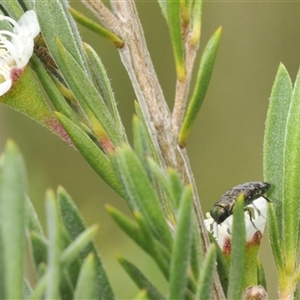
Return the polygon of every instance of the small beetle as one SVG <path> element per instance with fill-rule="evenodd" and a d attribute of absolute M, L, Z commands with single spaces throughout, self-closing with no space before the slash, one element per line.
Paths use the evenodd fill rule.
<path fill-rule="evenodd" d="M 270 187 L 270 184 L 265 182 L 248 182 L 243 184 L 238 185 L 233 188 L 229 190 L 221 197 L 219 201 L 216 202 L 210 212 L 211 217 L 214 219 L 217 224 L 221 224 L 225 220 L 231 215 L 232 215 L 237 197 L 241 194 L 244 194 L 245 206 L 252 204 L 253 201 L 261 197 L 267 192 Z M 271 202 L 270 200 L 265 197 L 266 201 Z M 250 213 L 250 218 L 252 223 L 251 215 Z M 245 210 L 249 210 L 246 207 Z"/>
<path fill-rule="evenodd" d="M 41 33 L 40 33 L 36 39 L 35 38 L 36 42 L 34 45 L 34 51 L 37 56 L 40 60 L 49 74 L 52 74 L 57 79 L 66 87 L 67 85 L 64 80 L 54 60 L 51 55 L 50 51 L 47 48 Z"/>

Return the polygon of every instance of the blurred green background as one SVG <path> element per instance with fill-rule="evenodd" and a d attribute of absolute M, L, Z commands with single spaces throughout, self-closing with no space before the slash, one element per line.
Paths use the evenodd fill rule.
<path fill-rule="evenodd" d="M 204 212 L 208 211 L 226 190 L 240 183 L 263 179 L 262 168 L 262 155 L 264 127 L 268 104 L 268 100 L 279 62 L 285 64 L 294 82 L 300 60 L 300 2 L 266 2 L 205 1 L 203 7 L 203 22 L 200 53 L 211 35 L 220 25 L 224 28 L 210 87 L 189 141 L 188 150 L 196 179 Z M 153 280 L 164 290 L 164 282 L 149 258 L 134 245 L 118 228 L 105 211 L 104 205 L 108 203 L 126 211 L 125 204 L 94 172 L 79 154 L 46 130 L 22 115 L 0 104 L 0 145 L 2 151 L 5 141 L 10 137 L 17 142 L 26 160 L 29 182 L 29 194 L 40 216 L 44 219 L 44 193 L 47 188 L 55 189 L 59 184 L 64 186 L 73 197 L 89 225 L 99 222 L 100 228 L 96 240 L 118 299 L 131 299 L 137 291 L 130 279 L 116 262 L 114 255 L 118 253 L 135 262 L 144 270 L 151 270 Z M 136 1 L 150 52 L 165 95 L 171 108 L 174 95 L 175 82 L 173 56 L 166 24 L 156 1 Z M 80 27 L 83 40 L 92 45 L 99 54 L 106 68 L 112 84 L 121 114 L 129 136 L 131 136 L 131 121 L 135 96 L 129 80 L 121 63 L 116 49 L 97 36 Z M 261 258 L 266 273 L 270 299 L 276 298 L 277 282 L 274 265 L 268 242 L 267 235 L 264 236 Z M 85 8 L 77 1 L 72 1 L 72 5 L 81 11 L 86 12 Z"/>

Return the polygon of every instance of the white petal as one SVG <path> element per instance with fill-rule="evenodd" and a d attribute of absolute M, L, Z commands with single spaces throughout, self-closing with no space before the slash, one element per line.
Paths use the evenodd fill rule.
<path fill-rule="evenodd" d="M 18 68 L 22 68 L 26 66 L 33 53 L 34 42 L 32 38 L 27 36 L 21 36 L 21 35 L 16 39 L 12 40 L 14 47 L 17 51 L 15 55 L 16 63 Z"/>
<path fill-rule="evenodd" d="M 32 10 L 25 12 L 18 21 L 19 28 L 15 27 L 14 29 L 14 33 L 18 34 L 22 34 L 22 32 L 27 31 L 30 33 L 31 38 L 35 38 L 39 33 L 40 32 L 40 28 L 36 13 Z"/>
<path fill-rule="evenodd" d="M 15 36 L 13 37 L 11 41 L 14 45 L 17 50 L 16 59 L 16 64 L 19 69 L 25 67 L 32 55 L 33 51 L 34 43 L 34 39 L 36 35 L 40 32 L 40 27 L 37 18 L 36 14 L 32 9 L 22 15 L 18 22 L 18 26 L 15 26 L 14 29 Z"/>
<path fill-rule="evenodd" d="M 12 79 L 12 73 L 14 68 L 23 69 L 27 64 L 33 53 L 34 43 L 34 38 L 38 35 L 40 28 L 37 17 L 35 12 L 31 10 L 32 11 L 28 11 L 22 15 L 18 22 L 15 21 L 9 17 L 1 17 L 1 19 L 4 19 L 10 22 L 13 26 L 13 33 L 5 30 L 0 30 L 0 73 L 1 77 L 0 90 L 0 96 L 7 92 L 11 88 L 12 84 L 12 80 L 17 80 L 16 78 Z M 12 38 L 9 41 L 7 38 L 8 36 Z"/>
<path fill-rule="evenodd" d="M 246 239 L 247 241 L 251 241 L 254 235 L 258 230 L 263 234 L 267 219 L 268 205 L 267 201 L 265 198 L 261 197 L 257 199 L 250 205 L 248 206 L 251 211 L 251 219 L 249 213 L 245 212 L 249 216 L 245 219 L 246 231 Z"/>

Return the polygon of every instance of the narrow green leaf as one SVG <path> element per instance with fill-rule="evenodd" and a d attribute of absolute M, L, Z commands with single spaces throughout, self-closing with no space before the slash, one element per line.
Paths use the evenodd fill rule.
<path fill-rule="evenodd" d="M 28 11 L 29 10 L 34 10 L 34 3 L 36 3 L 32 0 L 23 0 L 23 2 L 25 5 Z"/>
<path fill-rule="evenodd" d="M 242 193 L 237 199 L 236 202 L 233 215 L 232 238 L 231 256 L 231 260 L 229 272 L 229 279 L 228 288 L 227 299 L 240 299 L 242 294 L 243 285 L 244 279 L 245 259 L 246 235 L 245 231 L 244 208 L 244 197 Z"/>
<path fill-rule="evenodd" d="M 167 0 L 157 0 L 161 9 L 163 15 L 167 20 Z"/>
<path fill-rule="evenodd" d="M 93 252 L 92 254 L 91 252 L 86 258 L 82 266 L 76 287 L 74 297 L 75 300 L 84 299 L 91 299 L 89 300 L 97 299 L 96 296 L 96 265 Z"/>
<path fill-rule="evenodd" d="M 190 266 L 194 277 L 196 282 L 198 282 L 199 277 L 200 273 L 200 267 L 201 259 L 203 255 L 201 249 L 201 242 L 198 230 L 197 228 L 194 228 L 194 232 L 193 237 L 191 248 L 191 257 Z"/>
<path fill-rule="evenodd" d="M 167 197 L 171 200 L 171 203 L 175 201 L 175 199 L 173 199 L 173 195 L 174 196 L 171 189 L 170 183 L 168 179 L 167 174 L 150 156 L 147 160 L 151 171 L 150 171 L 153 175 L 156 180 L 158 181 Z"/>
<path fill-rule="evenodd" d="M 71 197 L 67 192 L 62 186 L 59 186 L 57 190 L 57 195 L 58 207 L 60 214 L 62 222 L 64 225 L 71 239 L 71 240 L 75 240 L 78 236 L 86 230 L 86 226 L 84 221 Z M 86 256 L 89 252 L 89 250 L 86 254 Z"/>
<path fill-rule="evenodd" d="M 54 0 L 50 1 L 35 1 L 35 9 L 37 13 L 42 33 L 47 45 L 50 50 L 53 57 L 58 66 L 62 71 L 62 62 L 60 58 L 56 44 L 56 39 L 60 39 L 65 46 L 67 47 L 68 51 L 77 62 L 81 68 L 85 69 L 84 54 L 82 47 L 81 39 L 74 20 L 68 11 L 69 2 L 62 0 Z M 88 76 L 87 72 L 84 77 Z"/>
<path fill-rule="evenodd" d="M 178 209 L 182 195 L 184 190 L 184 186 L 182 181 L 180 177 L 176 171 L 174 169 L 170 168 L 167 171 L 170 183 L 172 195 L 173 195 L 172 198 L 174 202 L 173 204 L 176 210 L 177 209 Z"/>
<path fill-rule="evenodd" d="M 41 278 L 47 275 L 47 265 L 45 263 L 41 263 L 39 266 L 38 272 L 36 273 L 41 274 L 40 277 Z"/>
<path fill-rule="evenodd" d="M 134 212 L 134 216 L 138 223 L 140 227 L 145 243 L 147 243 L 147 251 L 152 257 L 156 262 L 159 268 L 162 272 L 166 279 L 170 278 L 169 277 L 169 267 L 170 259 L 165 259 L 161 250 L 162 249 L 158 249 L 157 245 L 153 236 L 146 223 L 144 218 L 143 217 L 138 211 Z"/>
<path fill-rule="evenodd" d="M 63 223 L 72 240 L 75 240 L 80 234 L 86 230 L 86 226 L 77 208 L 71 198 L 63 188 L 59 186 L 57 194 L 58 204 L 61 217 Z M 94 253 L 97 280 L 96 283 L 96 298 L 102 300 L 114 300 L 115 298 L 111 286 L 109 282 L 104 268 L 101 259 L 93 242 L 91 242 L 85 249 L 82 253 L 82 259 L 86 258 L 90 252 Z"/>
<path fill-rule="evenodd" d="M 262 264 L 260 260 L 258 258 L 257 268 L 258 272 L 257 277 L 257 283 L 265 288 L 266 291 L 267 289 L 267 285 L 264 269 Z"/>
<path fill-rule="evenodd" d="M 210 39 L 207 44 L 202 55 L 196 81 L 196 85 L 191 98 L 184 120 L 184 121 L 179 134 L 179 138 L 178 142 L 181 147 L 183 147 L 186 145 L 189 134 L 197 116 L 202 104 L 205 97 L 208 86 L 209 85 L 212 72 L 217 52 L 221 35 L 221 26 L 215 32 Z"/>
<path fill-rule="evenodd" d="M 172 250 L 170 274 L 169 299 L 185 299 L 185 295 L 187 291 L 188 271 L 188 267 L 190 259 L 190 251 L 192 239 L 192 205 L 193 201 L 192 196 L 192 189 L 189 185 L 185 191 L 185 193 L 179 208 L 177 225 L 174 243 Z"/>
<path fill-rule="evenodd" d="M 138 294 L 134 297 L 134 300 L 145 300 L 149 299 L 147 296 L 147 291 L 145 290 L 140 290 Z"/>
<path fill-rule="evenodd" d="M 213 280 L 214 272 L 216 265 L 216 246 L 212 243 L 209 247 L 204 260 L 203 263 L 201 270 L 201 274 L 197 291 L 197 295 L 196 298 L 200 300 L 205 299 L 211 299 L 212 294 L 213 290 Z"/>
<path fill-rule="evenodd" d="M 73 123 L 67 118 L 63 115 L 57 112 L 57 117 L 71 138 L 76 147 L 87 161 L 101 178 L 109 185 L 118 193 L 122 196 L 123 192 L 117 179 L 113 171 L 112 165 L 107 157 L 96 145 L 88 136 L 85 132 Z"/>
<path fill-rule="evenodd" d="M 12 27 L 11 23 L 6 20 L 0 20 L 1 31 L 2 30 L 6 30 L 12 32 L 13 32 L 13 25 Z M 0 16 L 5 16 L 5 15 L 1 9 L 0 7 Z"/>
<path fill-rule="evenodd" d="M 171 212 L 177 210 L 181 199 L 184 188 L 182 181 L 178 174 L 174 169 L 170 168 L 166 170 L 161 168 L 155 161 L 148 157 L 148 162 L 151 172 L 160 184 L 166 196 L 165 205 L 170 220 L 174 219 Z"/>
<path fill-rule="evenodd" d="M 114 145 L 120 145 L 122 140 L 122 136 L 117 130 L 116 124 L 111 115 L 104 101 L 99 93 L 93 84 L 90 78 L 86 76 L 85 72 L 71 54 L 65 47 L 65 45 L 57 38 L 57 45 L 59 53 L 61 57 L 63 68 L 64 68 L 63 73 L 67 82 L 75 96 L 87 114 L 89 113 L 88 109 L 91 111 L 108 134 Z"/>
<path fill-rule="evenodd" d="M 222 251 L 215 239 L 210 232 L 208 232 L 209 236 L 210 242 L 215 244 L 217 251 L 217 269 L 222 287 L 225 295 L 227 294 L 228 285 L 229 279 L 229 269 L 227 261 L 226 261 Z"/>
<path fill-rule="evenodd" d="M 144 123 L 135 115 L 133 118 L 133 138 L 134 148 L 135 152 L 139 158 L 140 161 L 143 165 L 144 169 L 146 172 L 152 184 L 155 182 L 155 179 L 149 165 L 149 161 L 151 158 L 151 151 L 148 144 L 147 131 L 148 130 L 144 127 Z M 160 185 L 157 185 L 157 189 L 158 188 L 161 195 L 161 202 L 165 213 L 167 214 L 168 209 L 167 208 L 169 205 L 166 200 L 166 197 L 165 197 Z"/>
<path fill-rule="evenodd" d="M 142 123 L 137 116 L 133 116 L 133 135 L 134 149 L 140 159 L 144 165 L 148 168 L 148 162 L 145 158 L 149 156 L 150 154 L 145 131 Z"/>
<path fill-rule="evenodd" d="M 191 19 L 192 14 L 191 14 L 193 6 L 194 6 L 194 1 L 192 0 L 185 0 L 181 1 L 181 15 L 183 26 L 189 26 Z"/>
<path fill-rule="evenodd" d="M 8 1 L 1 1 L 1 5 L 7 12 L 11 17 L 17 21 L 21 16 L 24 12 L 21 6 L 17 0 L 12 0 Z"/>
<path fill-rule="evenodd" d="M 158 290 L 142 272 L 135 266 L 124 258 L 120 257 L 117 257 L 117 258 L 119 262 L 138 287 L 147 291 L 147 295 L 149 299 L 158 300 L 162 300 L 166 298 L 158 291 Z"/>
<path fill-rule="evenodd" d="M 98 225 L 94 225 L 87 229 L 78 236 L 62 253 L 61 256 L 61 262 L 64 266 L 68 266 L 69 265 L 78 257 L 80 253 L 91 241 L 97 232 L 99 226 Z"/>
<path fill-rule="evenodd" d="M 293 298 L 294 299 L 299 299 L 299 290 L 297 287 L 294 293 Z"/>
<path fill-rule="evenodd" d="M 44 237 L 44 233 L 40 222 L 38 218 L 37 214 L 28 196 L 26 196 L 26 212 L 27 228 L 28 232 L 32 232 L 33 231 L 37 233 L 41 236 Z"/>
<path fill-rule="evenodd" d="M 151 230 L 159 241 L 169 249 L 171 248 L 172 240 L 172 236 L 161 207 L 157 194 L 146 173 L 141 163 L 136 155 L 130 147 L 125 145 L 121 148 L 117 148 L 116 152 L 111 157 L 114 164 L 115 170 L 119 177 L 123 185 L 126 195 L 125 199 L 128 199 L 128 204 L 133 212 L 136 210 L 141 212 Z"/>
<path fill-rule="evenodd" d="M 25 248 L 25 218 L 26 210 L 25 203 L 26 175 L 25 166 L 21 155 L 17 147 L 12 141 L 7 141 L 4 153 L 1 158 L 0 169 L 0 228 L 1 248 L 2 256 L 1 261 L 3 264 L 1 267 L 1 273 L 3 272 L 4 287 L 5 299 L 21 299 L 23 295 L 24 254 Z"/>
<path fill-rule="evenodd" d="M 61 222 L 62 229 L 61 232 L 61 247 L 62 251 L 60 259 L 64 271 L 63 273 L 64 277 L 61 281 L 61 290 L 64 289 L 65 284 L 66 285 L 71 286 L 72 293 L 70 297 L 66 297 L 67 299 L 65 300 L 72 299 L 73 299 L 73 295 L 74 291 L 73 290 L 76 285 L 80 271 L 80 270 L 82 263 L 82 254 L 86 248 L 82 249 L 82 253 L 81 253 L 76 256 L 71 250 L 71 256 L 73 253 L 75 257 L 69 259 L 73 261 L 71 263 L 63 264 L 62 255 L 65 250 L 72 244 L 72 241 L 74 243 L 73 239 L 71 239 L 70 235 L 64 227 L 63 222 Z M 65 292 L 69 292 L 67 288 Z M 63 296 L 62 291 L 61 292 L 61 296 Z M 73 249 L 72 245 L 70 249 Z"/>
<path fill-rule="evenodd" d="M 152 184 L 157 184 L 157 188 L 161 196 L 161 201 L 164 212 L 168 217 L 169 219 L 173 219 L 171 208 L 169 191 L 166 190 L 165 181 L 162 177 L 165 175 L 159 175 L 164 173 L 165 171 L 160 168 L 153 160 L 152 163 L 152 167 L 149 165 L 151 160 L 153 159 L 151 155 L 152 150 L 151 149 L 152 142 L 149 139 L 149 134 L 144 122 L 139 117 L 135 116 L 133 118 L 133 139 L 135 152 L 136 152 Z M 156 172 L 156 176 L 151 170 L 151 169 Z"/>
<path fill-rule="evenodd" d="M 277 222 L 281 220 L 277 220 L 277 218 L 275 210 L 274 205 L 269 205 L 268 212 L 268 225 L 269 237 L 272 249 L 273 254 L 277 269 L 278 273 L 282 275 L 284 274 L 284 267 L 283 256 L 282 245 L 280 242 L 278 226 Z"/>
<path fill-rule="evenodd" d="M 32 289 L 30 284 L 27 279 L 24 279 L 23 290 L 23 299 L 27 300 L 30 296 L 32 293 Z"/>
<path fill-rule="evenodd" d="M 127 141 L 127 137 L 125 131 L 120 115 L 117 108 L 117 102 L 114 96 L 111 85 L 104 66 L 98 55 L 93 48 L 88 45 L 84 43 L 84 48 L 94 80 L 96 88 L 97 88 L 101 95 L 115 122 L 118 131 L 122 137 L 124 141 Z"/>
<path fill-rule="evenodd" d="M 69 10 L 73 17 L 78 23 L 94 32 L 103 38 L 112 43 L 118 48 L 122 48 L 124 46 L 124 42 L 117 36 L 113 33 L 109 31 L 105 28 L 97 23 L 88 18 L 87 17 L 76 10 L 70 7 Z"/>
<path fill-rule="evenodd" d="M 192 33 L 189 42 L 193 45 L 198 45 L 200 41 L 201 30 L 202 12 L 202 5 L 203 1 L 201 0 L 197 1 L 193 1 L 195 2 L 192 4 L 192 13 L 191 11 L 192 17 Z"/>
<path fill-rule="evenodd" d="M 65 99 L 61 94 L 57 88 L 53 80 L 47 72 L 39 59 L 35 56 L 34 55 L 31 59 L 31 65 L 36 73 L 38 78 L 54 106 L 57 111 L 58 111 L 67 117 L 73 122 L 77 125 L 79 125 L 79 123 L 73 112 L 70 107 L 67 103 Z"/>
<path fill-rule="evenodd" d="M 181 20 L 180 1 L 167 0 L 167 17 L 169 28 L 173 49 L 175 60 L 177 76 L 178 80 L 184 80 L 186 75 L 185 72 L 184 50 L 183 43 Z"/>
<path fill-rule="evenodd" d="M 285 140 L 284 143 L 283 181 L 284 185 L 283 192 L 283 218 L 284 222 L 283 231 L 285 251 L 286 261 L 286 270 L 289 274 L 293 274 L 298 259 L 299 233 L 300 207 L 299 203 L 300 193 L 299 187 L 300 177 L 300 149 L 299 145 L 300 141 L 300 117 L 299 119 L 300 111 L 300 71 L 299 71 L 295 82 L 290 105 L 287 117 L 287 121 L 284 136 Z"/>
<path fill-rule="evenodd" d="M 73 299 L 74 293 L 73 288 L 74 290 L 74 287 L 71 281 L 68 273 L 66 272 L 62 272 L 62 274 L 60 282 L 60 294 L 61 300 L 66 300 Z"/>
<path fill-rule="evenodd" d="M 73 262 L 72 264 L 68 266 L 66 272 L 65 270 L 65 274 L 67 274 L 69 279 L 70 284 L 71 282 L 72 287 L 76 286 L 76 282 L 77 282 L 80 271 L 80 269 L 82 265 L 82 259 L 79 257 L 77 257 Z"/>
<path fill-rule="evenodd" d="M 177 210 L 183 191 L 183 184 L 175 170 L 169 168 L 166 170 L 161 168 L 150 156 L 147 161 L 150 169 L 150 172 L 154 178 L 157 180 L 160 185 L 161 191 L 162 196 L 161 196 L 164 209 L 166 215 L 168 219 L 171 224 L 175 224 L 174 216 L 173 211 Z M 173 174 L 179 178 L 178 185 L 174 188 L 174 183 L 172 179 Z"/>
<path fill-rule="evenodd" d="M 156 149 L 159 147 L 155 147 L 152 139 L 147 127 L 147 123 L 143 115 L 140 105 L 137 101 L 134 102 L 135 110 L 139 120 L 143 123 L 144 130 L 145 130 L 149 148 L 150 148 L 153 159 L 158 163 L 160 162 L 159 155 L 161 154 L 158 154 Z"/>
<path fill-rule="evenodd" d="M 59 287 L 61 275 L 60 272 L 60 230 L 59 217 L 55 197 L 54 192 L 48 189 L 46 196 L 46 207 L 47 225 L 47 229 L 49 241 L 48 251 L 47 270 L 47 278 L 46 299 L 59 299 Z"/>
<path fill-rule="evenodd" d="M 141 234 L 139 227 L 136 222 L 132 220 L 120 211 L 114 207 L 107 204 L 106 208 L 108 212 L 114 220 L 125 233 L 137 243 L 140 247 L 146 251 L 148 250 L 147 244 Z"/>
<path fill-rule="evenodd" d="M 29 298 L 29 300 L 31 300 L 44 299 L 45 293 L 47 287 L 48 277 L 46 273 L 42 278 L 40 278 L 36 284 L 34 289 L 32 293 Z"/>
<path fill-rule="evenodd" d="M 31 247 L 31 251 L 36 271 L 38 277 L 42 276 L 38 273 L 39 269 L 41 263 L 47 264 L 48 250 L 48 243 L 46 239 L 44 237 L 33 231 L 30 234 L 29 239 Z"/>
<path fill-rule="evenodd" d="M 114 207 L 107 205 L 106 208 L 109 213 L 113 218 L 116 222 L 133 241 L 134 241 L 147 253 L 156 261 L 159 267 L 165 271 L 167 270 L 166 266 L 166 262 L 170 261 L 169 253 L 168 250 L 155 240 L 153 238 L 144 220 L 140 214 L 136 212 L 134 214 L 139 223 L 140 226 Z M 168 275 L 168 272 L 163 273 Z"/>
<path fill-rule="evenodd" d="M 272 89 L 266 123 L 264 142 L 264 180 L 271 184 L 271 188 L 267 193 L 268 197 L 278 203 L 274 208 L 276 212 L 276 217 L 279 222 L 279 228 L 274 228 L 269 225 L 270 232 L 279 230 L 279 242 L 282 243 L 282 226 L 281 222 L 282 218 L 282 207 L 284 184 L 284 162 L 283 158 L 284 156 L 285 138 L 288 114 L 292 96 L 292 83 L 288 73 L 283 64 L 280 64 L 278 70 Z"/>

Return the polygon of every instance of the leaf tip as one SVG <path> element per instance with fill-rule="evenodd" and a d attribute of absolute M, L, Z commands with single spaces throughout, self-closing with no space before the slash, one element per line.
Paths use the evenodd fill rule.
<path fill-rule="evenodd" d="M 219 26 L 215 32 L 216 35 L 220 36 L 222 34 L 222 30 L 223 30 L 222 26 Z"/>

